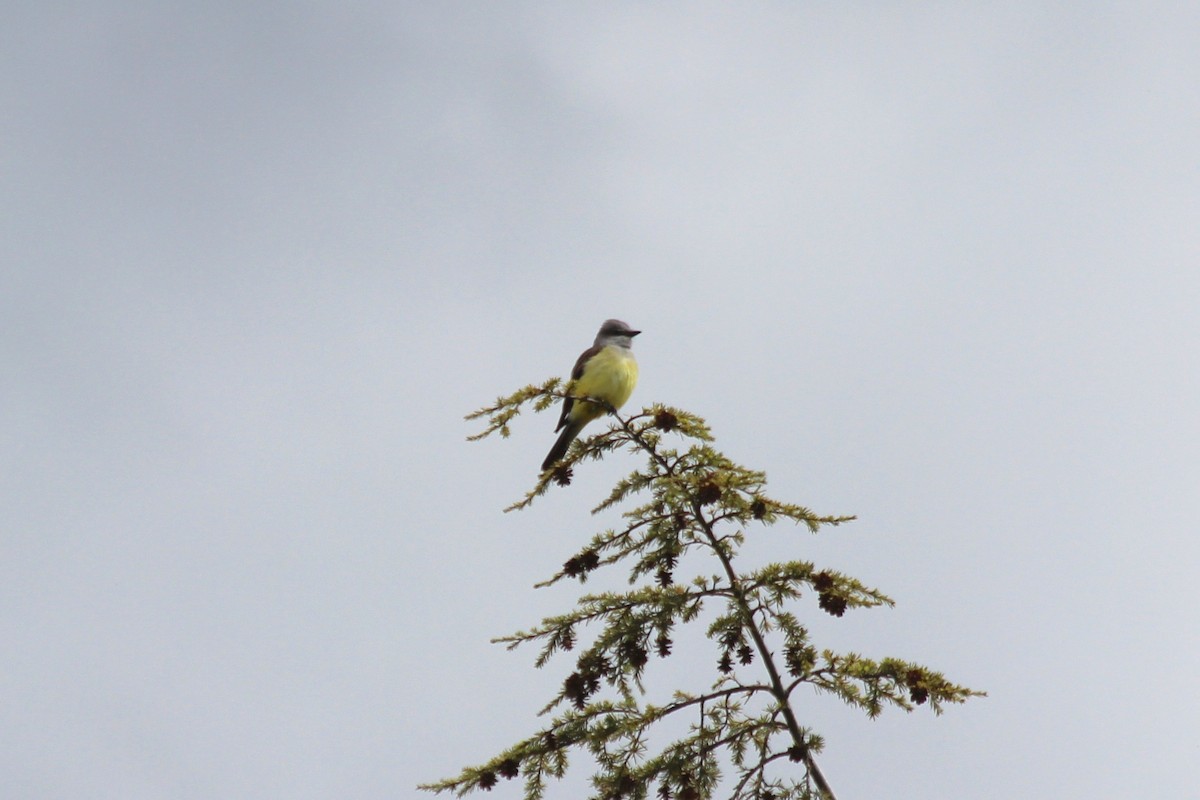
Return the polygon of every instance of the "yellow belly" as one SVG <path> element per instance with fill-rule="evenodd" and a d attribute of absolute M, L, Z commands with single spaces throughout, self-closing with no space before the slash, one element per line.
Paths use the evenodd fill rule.
<path fill-rule="evenodd" d="M 619 347 L 607 346 L 588 361 L 583 374 L 575 383 L 572 394 L 578 397 L 593 397 L 607 402 L 619 410 L 630 397 L 638 379 L 638 365 L 631 351 Z M 572 419 L 590 421 L 606 413 L 604 409 L 594 404 L 576 402 L 569 415 Z"/>

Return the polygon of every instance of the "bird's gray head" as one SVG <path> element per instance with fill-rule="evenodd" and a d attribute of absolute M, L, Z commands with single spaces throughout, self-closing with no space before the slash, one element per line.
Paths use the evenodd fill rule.
<path fill-rule="evenodd" d="M 596 337 L 594 344 L 598 346 L 614 345 L 630 349 L 632 342 L 632 338 L 638 335 L 640 331 L 631 329 L 629 325 L 622 321 L 610 318 L 603 323 Z"/>

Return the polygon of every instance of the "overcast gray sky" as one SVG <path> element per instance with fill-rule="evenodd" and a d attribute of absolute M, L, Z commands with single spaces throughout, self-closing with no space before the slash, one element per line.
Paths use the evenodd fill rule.
<path fill-rule="evenodd" d="M 774 530 L 765 552 L 844 570 L 893 595 L 899 606 L 831 619 L 802 606 L 821 644 L 923 662 L 991 695 L 938 717 L 892 713 L 872 723 L 830 698 L 803 696 L 803 716 L 828 739 L 822 767 L 842 798 L 1194 797 L 1200 778 L 1197 446 L 1200 442 L 1200 7 L 1193 3 L 588 4 L 341 2 L 299 3 L 9 3 L 0 15 L 0 416 L 0 783 L 12 798 L 391 798 L 485 758 L 528 732 L 569 665 L 532 670 L 531 656 L 487 643 L 572 603 L 573 589 L 532 590 L 605 521 L 586 514 L 632 457 L 616 456 L 517 516 L 500 510 L 527 490 L 552 439 L 553 417 L 521 417 L 510 440 L 468 444 L 463 414 L 519 386 L 564 373 L 607 316 L 638 326 L 642 377 L 631 406 L 667 401 L 706 416 L 729 456 L 767 471 L 774 495 L 860 521 L 819 536 Z"/>

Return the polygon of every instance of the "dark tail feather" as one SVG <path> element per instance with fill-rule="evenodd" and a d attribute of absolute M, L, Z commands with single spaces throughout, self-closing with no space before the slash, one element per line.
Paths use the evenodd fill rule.
<path fill-rule="evenodd" d="M 559 436 L 543 463 L 541 468 L 543 472 L 553 467 L 566 453 L 571 443 L 577 436 L 583 427 L 568 423 Z"/>

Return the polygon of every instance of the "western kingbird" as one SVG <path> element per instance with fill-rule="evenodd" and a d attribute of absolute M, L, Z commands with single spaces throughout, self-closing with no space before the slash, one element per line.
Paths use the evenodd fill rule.
<path fill-rule="evenodd" d="M 570 396 L 564 398 L 561 415 L 555 430 L 562 431 L 542 465 L 542 471 L 548 470 L 564 456 L 570 444 L 588 423 L 606 413 L 607 409 L 601 405 L 584 401 L 575 402 L 575 398 L 589 397 L 606 402 L 618 410 L 630 397 L 638 378 L 638 366 L 631 349 L 632 339 L 640 333 L 619 320 L 609 319 L 603 323 L 592 346 L 580 355 L 571 373 Z"/>

